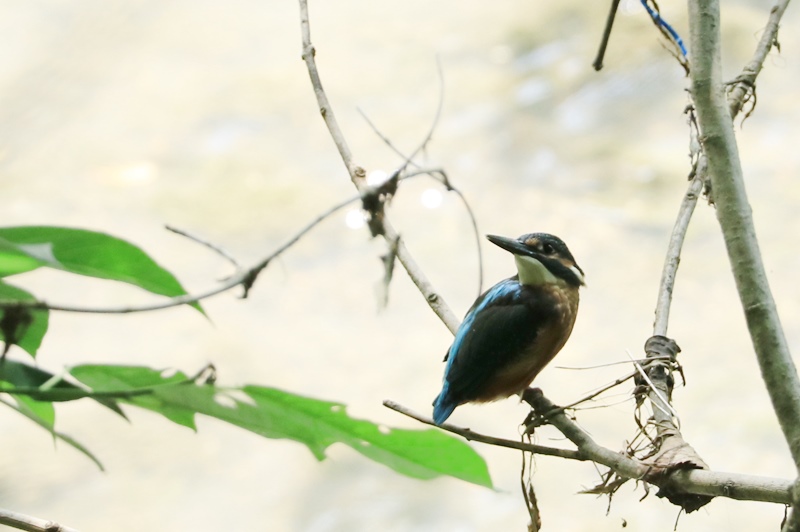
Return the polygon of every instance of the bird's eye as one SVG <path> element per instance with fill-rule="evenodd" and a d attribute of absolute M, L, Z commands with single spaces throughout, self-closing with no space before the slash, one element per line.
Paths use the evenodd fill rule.
<path fill-rule="evenodd" d="M 554 247 L 550 244 L 548 243 L 544 243 L 542 249 L 545 254 L 553 254 L 555 251 Z"/>

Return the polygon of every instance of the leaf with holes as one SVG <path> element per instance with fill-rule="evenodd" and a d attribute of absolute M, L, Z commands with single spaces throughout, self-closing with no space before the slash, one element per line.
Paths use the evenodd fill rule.
<path fill-rule="evenodd" d="M 368 421 L 350 418 L 342 404 L 314 399 L 271 388 L 250 385 L 239 388 L 222 388 L 207 384 L 196 384 L 181 373 L 165 376 L 159 371 L 150 368 L 131 366 L 85 365 L 71 368 L 71 375 L 95 391 L 120 391 L 150 388 L 152 393 L 118 400 L 157 412 L 176 423 L 195 429 L 194 415 L 198 413 L 219 419 L 268 438 L 289 439 L 305 444 L 318 460 L 324 459 L 326 448 L 335 443 L 344 443 L 363 455 L 402 474 L 416 478 L 427 479 L 445 475 L 488 487 L 493 486 L 485 462 L 469 445 L 438 430 L 411 430 L 386 428 Z"/>

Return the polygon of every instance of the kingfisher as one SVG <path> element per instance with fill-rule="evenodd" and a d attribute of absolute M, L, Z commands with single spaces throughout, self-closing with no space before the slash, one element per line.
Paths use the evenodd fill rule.
<path fill-rule="evenodd" d="M 517 274 L 496 284 L 479 296 L 466 314 L 445 357 L 446 364 L 442 390 L 434 401 L 433 420 L 440 426 L 459 405 L 471 402 L 489 402 L 521 393 L 564 346 L 574 326 L 579 303 L 579 288 L 584 285 L 584 273 L 563 241 L 554 235 L 543 233 L 530 233 L 515 239 L 487 234 L 489 241 L 514 255 Z"/>

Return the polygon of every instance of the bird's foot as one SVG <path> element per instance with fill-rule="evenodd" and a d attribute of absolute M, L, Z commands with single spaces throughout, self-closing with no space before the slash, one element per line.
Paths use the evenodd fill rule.
<path fill-rule="evenodd" d="M 522 424 L 525 427 L 524 434 L 529 435 L 533 433 L 535 429 L 543 425 L 547 424 L 547 420 L 536 411 L 536 404 L 543 396 L 543 391 L 539 388 L 526 388 L 520 395 L 522 401 L 526 402 L 531 406 L 531 410 L 526 417 Z"/>

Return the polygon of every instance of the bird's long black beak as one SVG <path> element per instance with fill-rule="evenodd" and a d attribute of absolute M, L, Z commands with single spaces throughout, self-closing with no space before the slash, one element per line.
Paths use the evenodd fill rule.
<path fill-rule="evenodd" d="M 486 235 L 486 238 L 492 243 L 505 250 L 510 252 L 515 255 L 534 256 L 538 255 L 529 248 L 517 240 L 505 237 L 494 235 Z"/>

